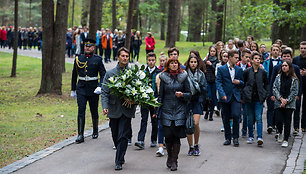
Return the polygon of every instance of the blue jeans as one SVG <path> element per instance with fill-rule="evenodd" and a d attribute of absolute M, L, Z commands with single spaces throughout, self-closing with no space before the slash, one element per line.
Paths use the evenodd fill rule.
<path fill-rule="evenodd" d="M 260 102 L 253 102 L 251 103 L 246 103 L 246 110 L 248 119 L 248 123 L 249 137 L 254 137 L 253 130 L 254 119 L 255 117 L 257 128 L 257 138 L 262 138 L 262 132 L 263 126 L 262 122 L 263 104 L 260 104 Z"/>
<path fill-rule="evenodd" d="M 160 118 L 158 121 L 158 144 L 165 144 L 164 139 L 163 128 Z"/>
<path fill-rule="evenodd" d="M 207 83 L 208 85 L 208 94 L 207 98 L 208 96 L 212 101 L 212 106 L 213 106 L 212 108 L 217 105 L 217 101 L 216 90 L 216 83 Z"/>

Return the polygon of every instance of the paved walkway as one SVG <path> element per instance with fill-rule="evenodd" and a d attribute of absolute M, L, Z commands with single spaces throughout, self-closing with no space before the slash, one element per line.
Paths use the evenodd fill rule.
<path fill-rule="evenodd" d="M 306 136 L 301 134 L 294 139 L 290 138 L 288 148 L 283 148 L 276 142 L 273 135 L 267 135 L 265 129 L 263 135 L 264 143 L 264 147 L 259 147 L 255 144 L 246 144 L 246 138 L 240 138 L 240 147 L 228 146 L 223 146 L 224 137 L 220 129 L 222 125 L 221 118 L 215 116 L 213 121 L 208 121 L 201 118 L 200 123 L 200 128 L 201 132 L 200 139 L 200 145 L 201 155 L 197 157 L 191 156 L 187 156 L 188 147 L 186 138 L 181 140 L 182 145 L 179 157 L 179 167 L 177 173 L 187 173 L 234 174 L 239 173 L 244 174 L 267 173 L 271 174 L 288 173 L 301 173 L 303 169 L 306 156 Z M 114 163 L 115 151 L 112 149 L 113 145 L 111 138 L 111 133 L 107 123 L 99 126 L 101 131 L 98 140 L 91 139 L 91 130 L 86 132 L 87 137 L 84 144 L 73 144 L 76 137 L 72 137 L 62 142 L 14 163 L 0 169 L 0 173 L 8 173 L 12 172 L 25 174 L 42 173 L 65 173 L 82 174 L 87 173 L 91 174 L 98 173 L 118 173 L 114 171 Z M 128 147 L 126 158 L 126 163 L 123 167 L 122 173 L 132 174 L 143 173 L 167 173 L 170 171 L 165 166 L 166 157 L 155 157 L 156 148 L 150 148 L 149 145 L 151 127 L 149 124 L 146 136 L 146 146 L 145 150 L 139 150 L 133 145 Z M 132 120 L 133 134 L 133 144 L 137 139 L 137 135 L 140 125 L 140 112 L 137 108 L 136 118 Z M 20 51 L 19 54 L 31 55 L 31 51 Z M 263 114 L 264 128 L 266 127 L 266 115 Z M 113 62 L 108 65 L 113 65 L 117 64 Z"/>

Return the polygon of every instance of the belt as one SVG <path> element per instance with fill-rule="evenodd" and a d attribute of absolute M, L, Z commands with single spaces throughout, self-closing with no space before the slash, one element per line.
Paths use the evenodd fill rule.
<path fill-rule="evenodd" d="M 79 77 L 79 80 L 90 81 L 94 80 L 98 80 L 98 77 L 92 77 L 87 76 L 83 77 Z"/>

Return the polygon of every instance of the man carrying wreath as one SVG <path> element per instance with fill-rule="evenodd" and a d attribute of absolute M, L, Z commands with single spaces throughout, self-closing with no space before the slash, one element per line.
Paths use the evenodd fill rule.
<path fill-rule="evenodd" d="M 125 162 L 124 158 L 127 148 L 128 144 L 128 140 L 131 127 L 131 118 L 135 118 L 136 104 L 128 99 L 123 99 L 118 96 L 111 94 L 109 87 L 104 84 L 109 84 L 109 78 L 115 76 L 128 69 L 129 55 L 129 51 L 125 47 L 121 47 L 117 53 L 118 65 L 114 68 L 110 70 L 106 73 L 103 81 L 102 92 L 102 101 L 103 113 L 108 115 L 107 116 L 110 120 L 109 124 L 111 129 L 112 136 L 116 149 L 115 166 L 115 170 L 122 170 L 122 166 Z"/>

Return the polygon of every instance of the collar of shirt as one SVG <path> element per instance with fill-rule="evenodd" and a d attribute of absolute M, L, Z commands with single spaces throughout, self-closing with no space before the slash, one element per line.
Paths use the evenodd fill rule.
<path fill-rule="evenodd" d="M 233 67 L 232 69 L 229 63 L 228 61 L 227 66 L 228 66 L 231 78 L 232 82 L 234 80 L 235 76 L 235 68 Z"/>
<path fill-rule="evenodd" d="M 150 74 L 154 71 L 156 67 L 155 66 L 151 69 L 149 66 L 148 69 L 150 73 Z"/>

